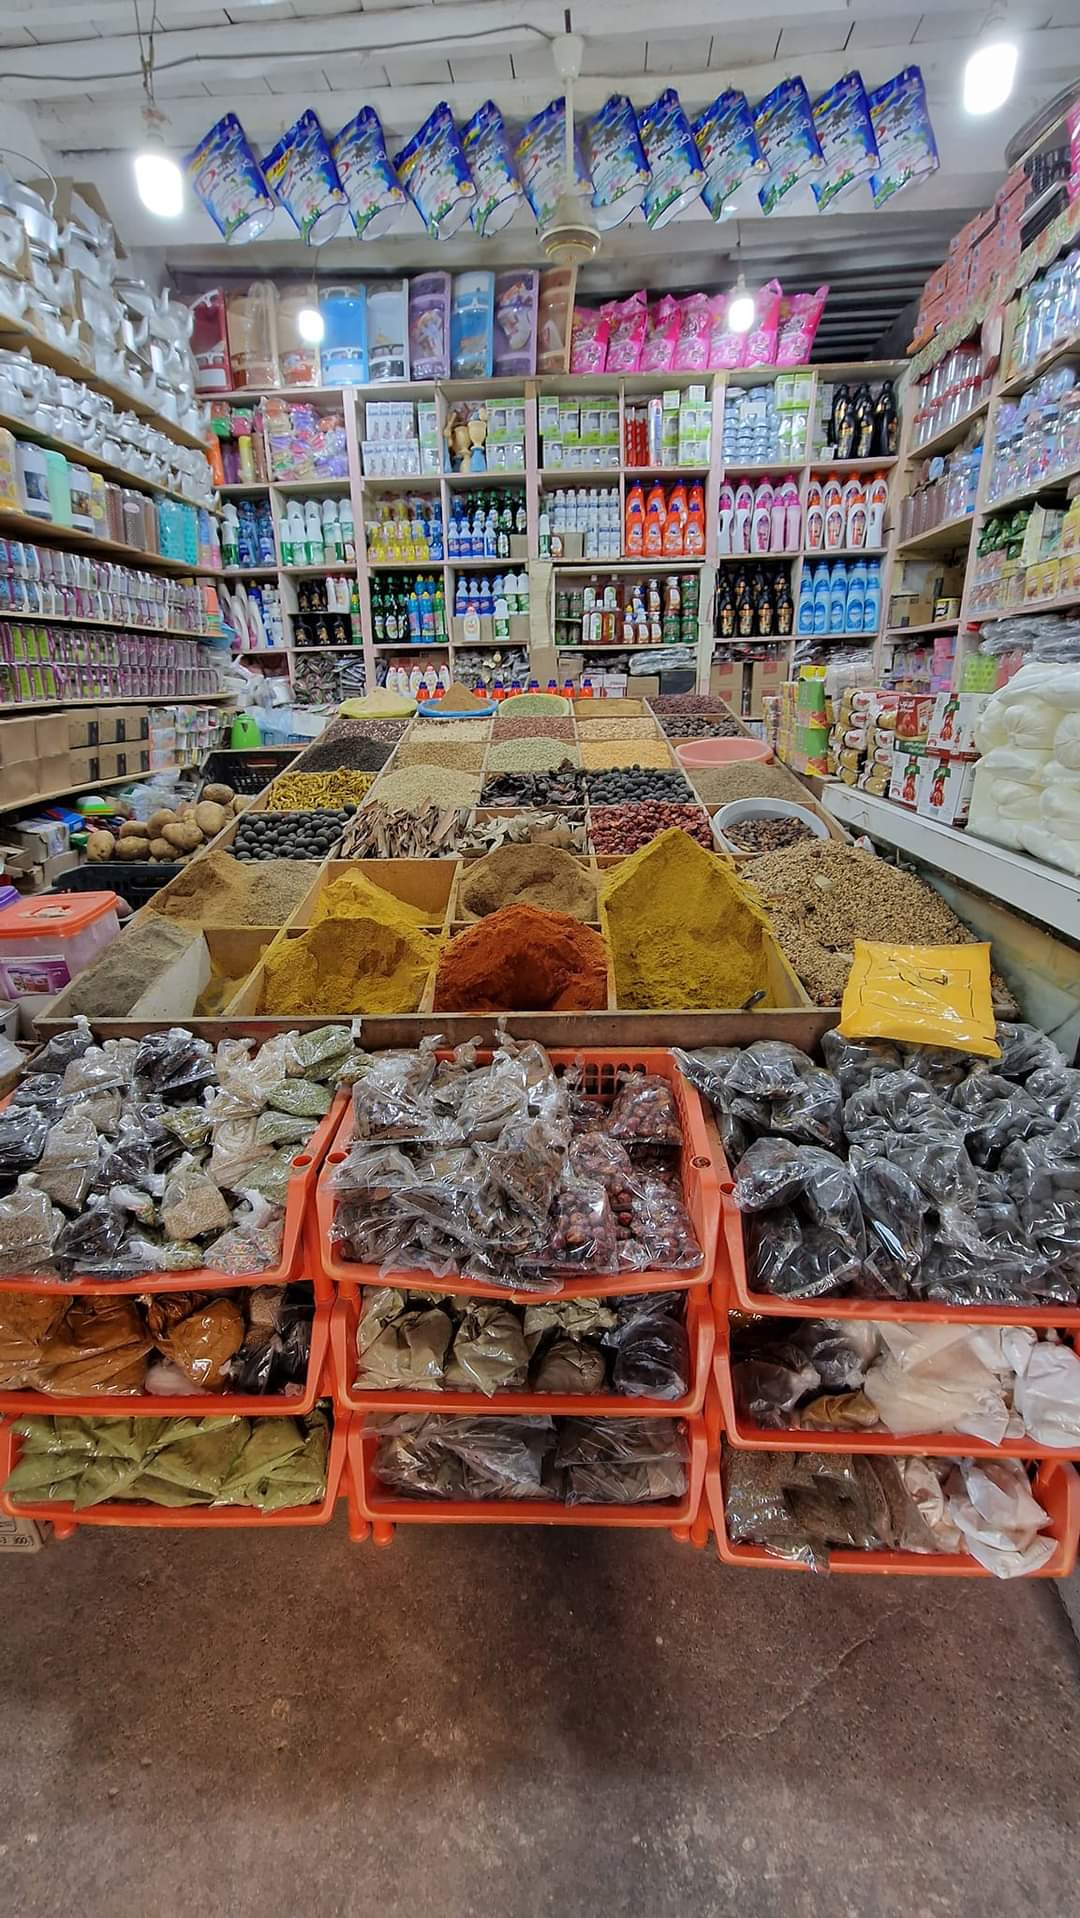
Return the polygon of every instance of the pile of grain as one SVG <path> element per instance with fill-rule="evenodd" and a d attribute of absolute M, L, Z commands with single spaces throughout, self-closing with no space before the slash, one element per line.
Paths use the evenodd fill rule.
<path fill-rule="evenodd" d="M 464 773 L 480 773 L 484 762 L 484 744 L 479 740 L 469 744 L 451 739 L 437 739 L 429 737 L 416 741 L 411 737 L 398 749 L 395 770 L 420 764 L 456 769 Z"/>
<path fill-rule="evenodd" d="M 591 738 L 585 740 L 580 749 L 582 765 L 587 769 L 600 770 L 631 767 L 671 769 L 672 757 L 667 745 L 654 736 L 650 738 L 600 740 L 593 742 Z"/>
<path fill-rule="evenodd" d="M 371 791 L 371 798 L 387 807 L 417 812 L 432 803 L 446 809 L 466 809 L 476 804 L 480 793 L 480 779 L 462 771 L 425 761 L 395 769 L 381 776 Z"/>
<path fill-rule="evenodd" d="M 797 803 L 808 799 L 807 789 L 780 763 L 754 762 L 737 762 L 732 764 L 698 769 L 688 769 L 688 775 L 698 796 L 709 805 L 722 805 L 751 797 L 784 797 Z"/>
<path fill-rule="evenodd" d="M 583 742 L 590 741 L 621 739 L 656 739 L 656 725 L 647 718 L 590 718 L 578 720 L 579 737 Z"/>
<path fill-rule="evenodd" d="M 489 772 L 533 772 L 554 770 L 565 764 L 580 765 L 580 757 L 577 748 L 564 741 L 541 738 L 504 739 L 490 747 L 486 766 Z"/>

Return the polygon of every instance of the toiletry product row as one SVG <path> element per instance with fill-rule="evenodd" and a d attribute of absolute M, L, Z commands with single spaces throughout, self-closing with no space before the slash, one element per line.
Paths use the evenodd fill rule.
<path fill-rule="evenodd" d="M 678 481 L 672 488 L 657 483 L 646 489 L 639 482 L 628 487 L 625 505 L 624 551 L 627 558 L 650 560 L 656 558 L 703 558 L 705 551 L 705 522 L 704 489 L 698 481 L 690 485 Z"/>
<path fill-rule="evenodd" d="M 812 476 L 807 485 L 805 547 L 808 552 L 842 552 L 852 550 L 881 550 L 885 541 L 885 520 L 888 503 L 888 479 L 885 473 L 857 475 L 845 479 L 838 475 Z"/>
<path fill-rule="evenodd" d="M 856 559 L 804 564 L 800 586 L 796 629 L 799 636 L 826 637 L 875 636 L 880 623 L 881 605 L 881 561 Z"/>
<path fill-rule="evenodd" d="M 723 639 L 786 638 L 792 634 L 794 615 L 789 574 L 786 567 L 756 565 L 752 566 L 722 566 L 717 579 L 714 626 L 716 636 Z"/>
<path fill-rule="evenodd" d="M 58 548 L 0 537 L 0 613 L 16 612 L 90 621 L 100 620 L 149 628 L 208 633 L 217 622 L 216 592 L 210 584 L 197 585 Z"/>
<path fill-rule="evenodd" d="M 352 503 L 348 500 L 329 497 L 305 500 L 301 497 L 289 500 L 278 527 L 278 542 L 281 566 L 288 567 L 355 564 L 356 548 Z"/>
<path fill-rule="evenodd" d="M 802 516 L 798 479 L 791 475 L 774 484 L 766 479 L 754 486 L 747 479 L 734 483 L 726 481 L 719 489 L 718 506 L 717 551 L 719 556 L 754 554 L 798 553 L 801 546 Z"/>
<path fill-rule="evenodd" d="M 842 380 L 834 385 L 823 384 L 818 395 L 824 442 L 815 457 L 840 461 L 891 458 L 896 455 L 899 436 L 899 415 L 893 381 L 883 381 L 875 393 L 867 382 L 854 385 Z"/>
<path fill-rule="evenodd" d="M 220 691 L 220 677 L 205 648 L 189 641 L 65 627 L 61 624 L 23 622 L 16 616 L 0 620 L 0 698 L 5 703 L 123 697 L 153 697 L 211 695 Z"/>
<path fill-rule="evenodd" d="M 699 574 L 670 572 L 637 579 L 593 577 L 584 582 L 568 581 L 557 587 L 555 598 L 555 646 L 637 646 L 663 644 L 696 645 L 698 637 Z"/>
<path fill-rule="evenodd" d="M 794 374 L 747 388 L 728 388 L 724 396 L 722 435 L 723 457 L 726 467 L 780 463 L 802 464 L 806 457 L 811 389 L 811 376 Z"/>
<path fill-rule="evenodd" d="M 207 508 L 190 505 L 169 497 L 153 498 L 131 486 L 118 485 L 59 452 L 16 437 L 7 428 L 0 428 L 0 508 L 34 518 L 49 526 L 126 545 L 138 552 L 209 569 L 221 566 L 216 519 Z"/>
<path fill-rule="evenodd" d="M 454 493 L 450 499 L 450 516 L 447 532 L 447 555 L 452 563 L 486 560 L 504 560 L 525 555 L 526 547 L 516 547 L 515 542 L 527 540 L 527 510 L 525 493 L 507 487 L 474 493 Z"/>

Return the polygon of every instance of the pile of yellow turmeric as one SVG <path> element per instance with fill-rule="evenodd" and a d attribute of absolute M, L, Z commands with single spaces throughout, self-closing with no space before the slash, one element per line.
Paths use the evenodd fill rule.
<path fill-rule="evenodd" d="M 767 921 L 729 865 L 678 828 L 671 828 L 607 871 L 600 882 L 600 921 L 608 938 L 614 971 L 617 1007 L 626 1010 L 734 1009 L 760 991 L 766 995 L 759 1003 L 770 1004 L 766 950 Z"/>
<path fill-rule="evenodd" d="M 261 1012 L 275 1015 L 390 1014 L 417 1010 L 442 944 L 423 911 L 405 904 L 358 872 L 349 872 L 326 887 L 315 904 L 310 928 L 297 937 L 281 941 L 266 953 Z"/>

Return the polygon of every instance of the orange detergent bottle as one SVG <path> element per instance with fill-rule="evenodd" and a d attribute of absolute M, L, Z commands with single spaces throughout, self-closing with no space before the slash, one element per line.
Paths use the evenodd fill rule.
<path fill-rule="evenodd" d="M 625 512 L 624 551 L 628 557 L 641 557 L 644 550 L 643 542 L 645 510 L 644 493 L 640 484 L 634 484 L 627 493 Z"/>
<path fill-rule="evenodd" d="M 667 513 L 663 489 L 659 484 L 650 489 L 646 503 L 642 545 L 643 556 L 647 558 L 661 558 L 664 552 L 664 541 Z"/>
<path fill-rule="evenodd" d="M 700 484 L 695 483 L 690 489 L 687 513 L 683 531 L 683 552 L 686 557 L 703 557 L 705 550 L 705 510 L 703 489 Z"/>

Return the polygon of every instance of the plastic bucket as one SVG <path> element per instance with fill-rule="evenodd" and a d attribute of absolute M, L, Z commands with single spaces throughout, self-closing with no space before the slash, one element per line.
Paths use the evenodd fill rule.
<path fill-rule="evenodd" d="M 675 746 L 675 756 L 684 769 L 700 769 L 736 763 L 770 762 L 773 757 L 772 749 L 765 742 L 750 738 L 734 737 L 719 737 L 689 740 Z"/>

